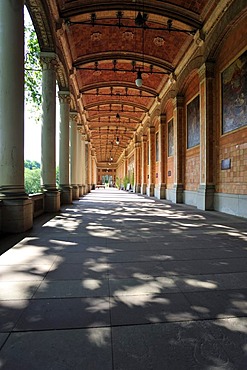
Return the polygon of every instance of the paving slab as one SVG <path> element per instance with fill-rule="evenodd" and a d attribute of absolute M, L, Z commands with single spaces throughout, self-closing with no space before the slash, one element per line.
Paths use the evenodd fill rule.
<path fill-rule="evenodd" d="M 22 313 L 25 309 L 28 306 L 29 302 L 28 300 L 7 300 L 5 301 L 0 301 L 0 332 L 8 332 L 12 330 L 13 329 Z"/>
<path fill-rule="evenodd" d="M 161 294 L 167 292 L 180 292 L 180 289 L 178 288 L 174 279 L 166 277 L 156 277 L 152 278 L 152 277 L 145 278 L 145 276 L 141 277 L 137 278 L 129 279 L 109 279 L 110 295 L 116 297 L 127 295 L 155 294 Z"/>
<path fill-rule="evenodd" d="M 120 295 L 117 297 L 110 297 L 111 311 L 111 321 L 112 325 L 136 325 L 150 323 L 196 320 L 200 318 L 196 311 L 192 308 L 187 300 L 182 293 L 162 294 L 154 294 L 126 295 Z"/>
<path fill-rule="evenodd" d="M 231 370 L 235 369 L 234 363 L 221 345 L 220 341 L 215 341 L 210 329 L 214 323 L 208 323 L 198 322 L 160 324 L 152 325 L 143 325 L 116 327 L 112 328 L 114 370 L 141 370 L 145 369 L 160 370 L 168 369 L 177 370 L 185 370 L 192 369 L 196 370 L 209 369 L 218 369 Z"/>
<path fill-rule="evenodd" d="M 30 301 L 28 307 L 26 308 L 14 329 L 16 331 L 42 330 L 59 329 L 66 329 L 90 327 L 101 327 L 110 325 L 109 304 L 109 298 L 95 298 L 86 298 L 42 299 Z"/>
<path fill-rule="evenodd" d="M 50 281 L 46 281 L 46 280 L 41 283 L 33 297 L 33 299 L 48 298 L 75 298 L 79 297 L 83 298 L 88 297 L 109 297 L 109 287 L 108 280 L 90 279 L 86 279 L 80 280 L 72 280 Z"/>
<path fill-rule="evenodd" d="M 237 290 L 220 291 L 194 292 L 188 292 L 184 293 L 185 296 L 190 303 L 194 310 L 197 311 L 200 317 L 205 319 L 209 319 L 230 317 L 247 316 L 247 289 L 239 289 Z"/>
<path fill-rule="evenodd" d="M 40 284 L 40 281 L 36 281 L 36 280 L 32 281 L 26 280 L 28 281 L 9 281 L 5 282 L 1 281 L 0 284 L 0 301 L 8 300 L 12 300 L 16 299 L 17 300 L 30 299 L 33 295 L 37 289 Z"/>
<path fill-rule="evenodd" d="M 96 278 L 102 279 L 106 277 L 108 273 L 109 264 L 104 263 L 97 263 L 97 261 L 92 261 L 89 263 L 84 264 L 82 263 L 65 263 L 55 267 L 51 272 L 50 270 L 46 276 L 47 280 L 79 280 L 86 278 Z"/>
<path fill-rule="evenodd" d="M 8 370 L 44 369 L 129 370 L 172 370 L 209 369 L 246 370 L 247 317 L 247 238 L 246 221 L 236 217 L 215 212 L 203 211 L 181 204 L 120 192 L 115 189 L 93 191 L 71 205 L 63 207 L 57 216 L 42 217 L 35 220 L 33 229 L 18 237 L 4 238 L 4 246 L 0 253 L 0 330 L 0 368 Z"/>
<path fill-rule="evenodd" d="M 0 368 L 11 370 L 25 370 L 29 369 L 36 370 L 44 369 L 49 370 L 100 370 L 112 370 L 111 335 L 109 328 L 94 328 L 90 329 L 85 329 L 50 331 L 19 333 L 12 333 L 5 344 L 0 354 Z"/>
<path fill-rule="evenodd" d="M 44 277 L 49 270 L 51 268 L 52 264 L 47 265 L 41 264 L 37 265 L 33 264 L 24 265 L 18 264 L 14 265 L 1 265 L 0 268 L 0 282 L 6 281 L 24 281 L 28 280 L 35 281 L 35 280 L 39 281 L 43 280 Z"/>

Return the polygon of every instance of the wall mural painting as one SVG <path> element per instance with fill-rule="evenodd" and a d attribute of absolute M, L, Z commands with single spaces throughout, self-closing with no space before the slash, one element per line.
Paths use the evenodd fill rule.
<path fill-rule="evenodd" d="M 187 147 L 188 149 L 200 144 L 200 102 L 199 95 L 197 95 L 187 106 Z"/>
<path fill-rule="evenodd" d="M 247 49 L 242 55 L 223 71 L 221 76 L 222 90 L 222 134 L 226 133 L 247 125 Z"/>
<path fill-rule="evenodd" d="M 174 154 L 174 135 L 173 118 L 172 120 L 168 122 L 168 156 L 173 156 Z"/>

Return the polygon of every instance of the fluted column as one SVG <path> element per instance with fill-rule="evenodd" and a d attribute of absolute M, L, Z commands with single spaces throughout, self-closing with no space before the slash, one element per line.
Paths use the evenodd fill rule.
<path fill-rule="evenodd" d="M 141 194 L 146 194 L 147 184 L 147 147 L 147 135 L 143 135 L 142 138 L 142 144 L 141 148 L 142 152 L 141 158 L 142 162 L 141 168 L 142 172 L 142 179 L 141 190 Z"/>
<path fill-rule="evenodd" d="M 167 152 L 165 144 L 167 142 L 166 138 L 166 117 L 165 113 L 160 115 L 159 130 L 159 177 L 159 181 L 157 189 L 157 198 L 160 199 L 165 199 L 166 197 L 166 181 L 165 176 L 166 172 L 167 156 Z"/>
<path fill-rule="evenodd" d="M 71 112 L 70 115 L 70 148 L 71 168 L 71 175 L 72 195 L 72 199 L 79 199 L 78 175 L 77 170 L 78 172 L 78 168 L 77 164 L 78 162 L 77 143 L 77 122 L 78 116 L 77 112 Z"/>
<path fill-rule="evenodd" d="M 183 134 L 184 120 L 184 100 L 183 96 L 177 96 L 174 100 L 174 180 L 173 193 L 173 197 L 172 201 L 176 203 L 183 203 L 183 190 L 184 186 L 183 182 L 184 170 L 184 138 Z"/>
<path fill-rule="evenodd" d="M 32 227 L 33 220 L 32 209 L 32 202 L 25 193 L 24 184 L 24 16 L 23 14 L 24 0 L 16 0 L 14 5 L 10 0 L 1 0 L 0 3 L 0 105 L 0 200 L 2 200 L 2 206 L 0 209 L 0 232 L 11 232 L 16 233 L 25 231 Z"/>
<path fill-rule="evenodd" d="M 214 84 L 214 63 L 204 63 L 199 70 L 200 86 L 200 183 L 197 195 L 197 207 L 204 210 L 214 210 L 214 192 L 215 188 L 214 183 L 214 171 L 212 167 L 213 161 L 213 154 L 214 145 L 213 147 L 214 111 L 214 97 L 215 93 Z"/>
<path fill-rule="evenodd" d="M 61 204 L 68 204 L 72 203 L 72 188 L 70 184 L 69 151 L 69 118 L 70 100 L 71 100 L 69 91 L 60 91 L 58 95 L 60 104 L 60 135 L 59 140 L 60 138 L 59 155 L 59 183 L 61 191 Z"/>
<path fill-rule="evenodd" d="M 42 116 L 41 139 L 42 156 L 41 171 L 41 183 L 45 196 L 45 211 L 50 212 L 57 212 L 60 208 L 60 194 L 56 186 L 56 76 L 57 58 L 55 53 L 41 53 L 42 77 Z"/>
<path fill-rule="evenodd" d="M 147 195 L 150 196 L 154 196 L 155 180 L 155 127 L 151 125 L 149 128 L 149 173 L 148 175 L 149 179 L 147 189 Z"/>

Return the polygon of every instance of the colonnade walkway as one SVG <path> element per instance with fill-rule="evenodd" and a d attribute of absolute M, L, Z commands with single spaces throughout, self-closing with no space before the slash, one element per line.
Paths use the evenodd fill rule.
<path fill-rule="evenodd" d="M 166 370 L 247 369 L 247 223 L 245 219 L 213 212 L 205 212 L 183 205 L 179 205 L 113 189 L 97 189 L 70 206 L 64 207 L 58 215 L 45 215 L 35 221 L 34 229 L 21 235 L 0 238 L 1 253 L 0 260 L 0 369 L 27 370 L 62 370 Z"/>

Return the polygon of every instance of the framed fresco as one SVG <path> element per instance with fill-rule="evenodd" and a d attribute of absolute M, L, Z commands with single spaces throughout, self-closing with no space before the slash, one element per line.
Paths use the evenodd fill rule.
<path fill-rule="evenodd" d="M 187 106 L 187 149 L 191 148 L 200 144 L 200 102 L 199 95 L 197 95 Z"/>
<path fill-rule="evenodd" d="M 168 122 L 168 156 L 173 156 L 174 154 L 174 132 L 173 119 Z"/>
<path fill-rule="evenodd" d="M 222 103 L 222 134 L 224 134 L 242 127 L 247 125 L 247 50 L 240 56 L 230 65 L 221 73 Z"/>

